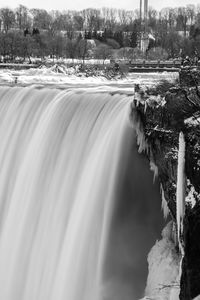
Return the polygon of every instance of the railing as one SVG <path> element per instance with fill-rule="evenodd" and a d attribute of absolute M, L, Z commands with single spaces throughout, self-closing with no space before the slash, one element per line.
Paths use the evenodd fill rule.
<path fill-rule="evenodd" d="M 143 61 L 134 61 L 129 62 L 129 71 L 132 72 L 140 71 L 143 72 L 163 71 L 176 72 L 178 72 L 181 66 L 181 62 L 179 61 L 148 61 L 143 60 Z"/>

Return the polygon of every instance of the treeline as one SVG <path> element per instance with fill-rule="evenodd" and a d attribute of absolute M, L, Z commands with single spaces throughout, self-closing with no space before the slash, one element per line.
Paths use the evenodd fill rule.
<path fill-rule="evenodd" d="M 113 54 L 115 49 L 126 48 L 137 48 L 141 34 L 144 30 L 144 22 L 141 22 L 138 10 L 129 11 L 121 9 L 119 10 L 111 8 L 93 9 L 89 8 L 81 11 L 53 11 L 49 12 L 41 9 L 30 9 L 21 5 L 15 9 L 3 8 L 0 9 L 0 54 L 11 59 L 18 57 L 26 57 L 35 56 L 42 57 L 47 55 L 60 57 L 61 56 L 73 58 L 77 57 L 98 56 L 105 59 Z M 169 58 L 187 55 L 193 56 L 200 52 L 200 6 L 189 5 L 185 7 L 171 8 L 163 9 L 159 12 L 152 8 L 149 8 L 148 15 L 148 32 L 154 36 L 155 42 L 149 44 L 149 48 L 156 47 L 164 50 Z M 87 41 L 96 40 L 95 46 Z M 123 51 L 124 54 L 129 52 Z"/>
<path fill-rule="evenodd" d="M 24 31 L 16 30 L 10 30 L 6 32 L 0 32 L 0 54 L 2 58 L 0 56 L 0 61 L 6 62 L 11 61 L 16 61 L 19 57 L 23 62 L 27 57 L 31 63 L 31 57 L 38 57 L 43 58 L 49 56 L 53 58 L 57 58 L 64 57 L 73 59 L 78 58 L 84 59 L 88 57 L 99 58 L 104 60 L 113 56 L 115 51 L 129 47 L 135 48 L 137 39 L 134 34 L 125 37 L 122 31 L 112 34 L 106 31 L 100 33 L 94 32 L 90 35 L 87 30 L 81 34 L 71 36 L 58 31 L 52 35 L 52 31 L 44 30 L 40 30 L 36 28 L 32 30 L 25 29 Z M 122 57 L 126 56 L 123 50 Z"/>

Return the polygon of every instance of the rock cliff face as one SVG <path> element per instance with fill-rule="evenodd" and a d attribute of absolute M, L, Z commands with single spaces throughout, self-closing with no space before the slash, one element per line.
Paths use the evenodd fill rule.
<path fill-rule="evenodd" d="M 182 70 L 180 74 L 180 82 L 173 86 L 166 82 L 154 89 L 142 91 L 136 86 L 135 101 L 137 113 L 143 125 L 146 140 L 150 147 L 148 154 L 150 160 L 153 161 L 158 168 L 158 175 L 171 216 L 174 222 L 176 222 L 176 194 L 177 172 L 178 144 L 179 133 L 183 131 L 186 141 L 185 167 L 186 177 L 186 211 L 184 221 L 184 230 L 182 238 L 182 244 L 184 248 L 184 255 L 182 263 L 182 270 L 180 300 L 187 300 L 192 299 L 200 294 L 200 238 L 199 240 L 200 232 L 200 169 L 200 91 L 198 87 L 198 81 L 200 77 L 198 71 Z"/>

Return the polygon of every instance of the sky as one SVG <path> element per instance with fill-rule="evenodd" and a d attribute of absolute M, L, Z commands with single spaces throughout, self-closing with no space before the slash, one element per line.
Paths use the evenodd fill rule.
<path fill-rule="evenodd" d="M 11 0 L 0 0 L 0 7 L 5 7 L 16 8 L 20 4 L 21 4 L 29 8 L 43 8 L 47 10 L 56 10 L 54 9 L 63 10 L 71 9 L 76 10 L 81 10 L 85 8 L 90 8 L 88 7 L 97 8 L 106 7 L 121 8 L 129 10 L 133 10 L 139 8 L 139 0 L 123 0 L 125 1 L 119 0 L 71 0 L 73 1 L 65 0 L 58 0 L 54 1 L 50 0 Z M 153 7 L 158 10 L 162 9 L 164 7 L 171 7 L 184 6 L 188 4 L 196 4 L 194 5 L 200 4 L 200 0 L 149 0 L 149 6 Z"/>

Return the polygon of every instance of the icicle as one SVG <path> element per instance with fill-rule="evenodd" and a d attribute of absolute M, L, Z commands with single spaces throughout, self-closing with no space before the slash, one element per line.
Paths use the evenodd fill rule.
<path fill-rule="evenodd" d="M 164 218 L 166 220 L 169 214 L 169 210 L 166 199 L 165 200 L 164 191 L 162 184 L 160 186 L 162 201 L 161 208 L 163 212 Z"/>
<path fill-rule="evenodd" d="M 154 174 L 153 182 L 155 182 L 155 180 L 158 176 L 158 168 L 154 162 L 155 161 L 150 161 L 150 169 Z"/>
<path fill-rule="evenodd" d="M 144 106 L 144 112 L 145 114 L 148 106 L 148 103 L 149 102 L 145 101 Z"/>
<path fill-rule="evenodd" d="M 184 136 L 182 132 L 180 132 L 179 137 L 179 143 L 178 160 L 177 179 L 176 201 L 176 213 L 178 237 L 179 247 L 183 255 L 183 249 L 181 241 L 181 237 L 183 232 L 183 222 L 185 211 L 185 141 Z"/>
<path fill-rule="evenodd" d="M 149 147 L 146 141 L 144 132 L 142 123 L 138 114 L 135 108 L 137 105 L 138 104 L 133 101 L 131 104 L 131 113 L 130 118 L 136 133 L 137 142 L 138 148 L 138 152 L 140 153 L 144 152 L 148 152 L 149 148 Z"/>

